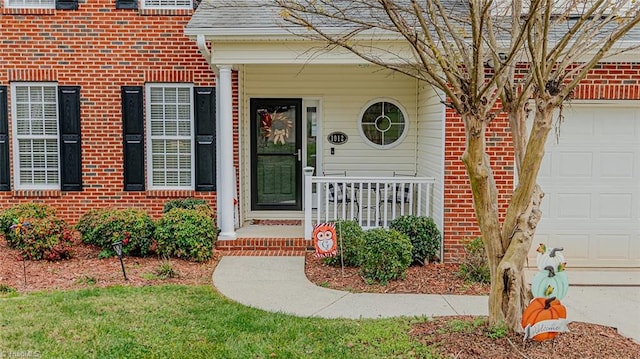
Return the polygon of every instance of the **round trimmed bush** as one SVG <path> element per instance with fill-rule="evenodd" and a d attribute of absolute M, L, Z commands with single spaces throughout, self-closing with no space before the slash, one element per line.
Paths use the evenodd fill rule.
<path fill-rule="evenodd" d="M 206 206 L 200 206 L 195 209 L 174 208 L 163 214 L 162 218 L 158 220 L 155 232 L 155 237 L 157 241 L 157 250 L 159 255 L 176 257 L 199 262 L 204 262 L 211 258 L 213 249 L 218 232 L 218 230 L 213 219 L 213 212 Z"/>
<path fill-rule="evenodd" d="M 20 250 L 22 257 L 36 261 L 43 259 L 53 261 L 71 258 L 71 247 L 74 241 L 74 236 L 72 230 L 62 219 L 58 218 L 54 208 L 44 204 L 27 203 L 18 205 L 0 212 L 0 231 L 4 236 L 9 247 Z"/>
<path fill-rule="evenodd" d="M 338 240 L 337 246 L 338 250 L 337 256 L 324 258 L 323 263 L 334 266 L 341 266 L 343 261 L 345 266 L 350 267 L 357 267 L 359 264 L 358 254 L 363 241 L 364 232 L 358 222 L 354 220 L 341 220 L 335 222 L 336 235 Z"/>
<path fill-rule="evenodd" d="M 145 211 L 137 209 L 130 208 L 128 209 L 101 209 L 91 210 L 85 213 L 80 219 L 75 227 L 81 234 L 83 243 L 96 245 L 104 250 L 102 254 L 113 255 L 112 243 L 119 241 L 123 241 L 123 254 L 130 256 L 137 256 L 141 257 L 149 254 L 152 242 L 152 238 L 155 227 L 153 220 Z"/>
<path fill-rule="evenodd" d="M 361 272 L 365 279 L 379 282 L 384 285 L 390 280 L 404 278 L 407 269 L 411 263 L 412 259 L 412 246 L 410 240 L 405 234 L 393 229 L 376 228 L 364 232 L 364 242 L 360 252 L 360 260 Z"/>
<path fill-rule="evenodd" d="M 419 263 L 423 265 L 429 262 L 437 261 L 441 240 L 441 234 L 432 218 L 424 216 L 401 216 L 391 221 L 389 227 L 399 231 L 408 236 L 413 247 L 412 256 L 412 263 Z"/>

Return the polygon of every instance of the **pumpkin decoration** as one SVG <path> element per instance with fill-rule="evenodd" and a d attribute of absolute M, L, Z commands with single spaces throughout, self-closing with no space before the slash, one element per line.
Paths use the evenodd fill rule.
<path fill-rule="evenodd" d="M 546 247 L 543 243 L 540 243 L 536 251 L 538 252 L 537 257 L 537 265 L 538 269 L 542 271 L 545 267 L 550 266 L 557 269 L 557 266 L 565 261 L 564 257 L 560 251 L 563 251 L 563 248 L 553 248 L 549 250 Z"/>
<path fill-rule="evenodd" d="M 548 298 L 553 296 L 559 299 L 563 299 L 568 291 L 568 279 L 565 271 L 564 270 L 566 263 L 561 263 L 558 267 L 557 272 L 552 266 L 548 266 L 534 276 L 531 286 L 532 295 L 535 297 L 539 297 Z"/>
<path fill-rule="evenodd" d="M 534 298 L 528 305 L 523 314 L 521 324 L 526 333 L 529 333 L 528 329 L 538 323 L 544 321 L 556 320 L 561 319 L 566 319 L 566 307 L 558 300 L 554 297 L 549 298 Z M 554 338 L 559 333 L 556 331 L 543 331 L 538 334 L 533 336 L 533 339 L 537 341 L 542 341 Z M 558 328 L 562 327 L 560 324 Z"/>

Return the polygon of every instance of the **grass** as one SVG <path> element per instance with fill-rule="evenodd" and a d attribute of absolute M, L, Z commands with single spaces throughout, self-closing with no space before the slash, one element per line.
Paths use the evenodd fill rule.
<path fill-rule="evenodd" d="M 7 297 L 14 297 L 18 295 L 16 289 L 8 285 L 4 284 L 0 284 L 0 298 Z"/>
<path fill-rule="evenodd" d="M 300 318 L 278 313 L 270 313 L 240 305 L 224 298 L 209 286 L 161 285 L 163 286 L 91 288 L 75 291 L 27 294 L 0 299 L 0 353 L 23 352 L 38 352 L 41 358 L 187 358 L 347 358 L 432 357 L 431 349 L 410 338 L 408 333 L 413 323 L 428 320 L 424 318 L 406 318 L 367 320 L 332 320 L 317 318 Z"/>

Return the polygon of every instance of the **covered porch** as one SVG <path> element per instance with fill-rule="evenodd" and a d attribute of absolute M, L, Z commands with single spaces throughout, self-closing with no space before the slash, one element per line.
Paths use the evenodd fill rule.
<path fill-rule="evenodd" d="M 339 49 L 328 50 L 320 43 L 296 35 L 282 26 L 276 9 L 245 5 L 240 8 L 211 1 L 201 3 L 185 30 L 198 44 L 201 52 L 216 73 L 217 145 L 217 194 L 218 224 L 221 230 L 218 242 L 266 238 L 281 238 L 287 232 L 286 238 L 310 239 L 311 229 L 317 223 L 339 219 L 356 219 L 364 228 L 385 227 L 395 218 L 407 214 L 431 216 L 442 231 L 444 212 L 444 108 L 441 95 L 429 86 L 407 76 L 378 67 Z M 289 225 L 255 230 L 256 223 L 270 220 L 283 221 Z M 380 46 L 393 47 L 396 40 L 380 38 Z"/>

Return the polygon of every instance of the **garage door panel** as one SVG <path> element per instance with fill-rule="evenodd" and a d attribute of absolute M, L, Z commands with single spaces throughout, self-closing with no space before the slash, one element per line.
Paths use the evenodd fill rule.
<path fill-rule="evenodd" d="M 629 151 L 623 152 L 602 152 L 600 155 L 600 167 L 599 176 L 602 178 L 616 178 L 629 179 L 633 177 L 636 161 L 636 157 L 633 152 Z"/>
<path fill-rule="evenodd" d="M 598 218 L 610 220 L 622 219 L 627 220 L 631 220 L 633 211 L 632 202 L 633 194 L 629 193 L 603 193 L 598 196 Z"/>
<path fill-rule="evenodd" d="M 563 252 L 568 265 L 575 268 L 577 263 L 584 263 L 590 260 L 592 256 L 592 253 L 595 248 L 591 248 L 588 233 L 559 233 L 553 236 L 547 245 L 551 247 L 564 248 Z"/>
<path fill-rule="evenodd" d="M 560 219 L 583 219 L 587 220 L 591 218 L 592 199 L 592 195 L 589 193 L 558 193 L 557 196 L 558 199 L 557 204 L 558 211 L 557 212 L 556 217 Z"/>
<path fill-rule="evenodd" d="M 561 151 L 559 154 L 559 160 L 557 164 L 559 167 L 557 172 L 560 178 L 572 179 L 573 178 L 591 178 L 593 165 L 593 154 L 591 151 L 587 152 L 583 151 Z"/>
<path fill-rule="evenodd" d="M 566 232 L 556 231 L 553 235 L 543 234 L 535 236 L 529 258 L 529 266 L 535 266 L 535 249 L 539 243 L 544 243 L 548 248 L 556 247 L 560 247 L 564 248 L 563 254 L 564 254 L 568 267 L 578 268 L 599 266 L 597 267 L 625 267 L 640 266 L 640 256 L 638 242 L 640 239 L 637 234 L 633 235 L 618 231 L 618 233 L 614 232 Z"/>
<path fill-rule="evenodd" d="M 620 108 L 615 110 L 615 116 L 608 116 L 606 121 L 598 121 L 598 132 L 607 137 L 613 137 L 620 140 L 630 140 L 635 138 L 637 125 L 636 122 L 637 121 L 636 114 L 637 110 L 629 108 Z"/>
<path fill-rule="evenodd" d="M 549 247 L 565 247 L 565 255 L 570 267 L 640 267 L 640 102 L 610 104 L 574 104 L 564 109 L 565 121 L 561 124 L 559 142 L 552 133 L 545 149 L 546 153 L 537 179 L 545 194 L 541 207 L 543 214 L 536 232 L 529 258 L 535 263 L 535 250 L 538 243 L 544 243 Z"/>
<path fill-rule="evenodd" d="M 631 235 L 622 233 L 621 234 L 601 233 L 593 238 L 593 240 L 596 248 L 597 254 L 594 259 L 610 260 L 617 261 L 630 259 L 630 244 L 632 239 Z"/>

